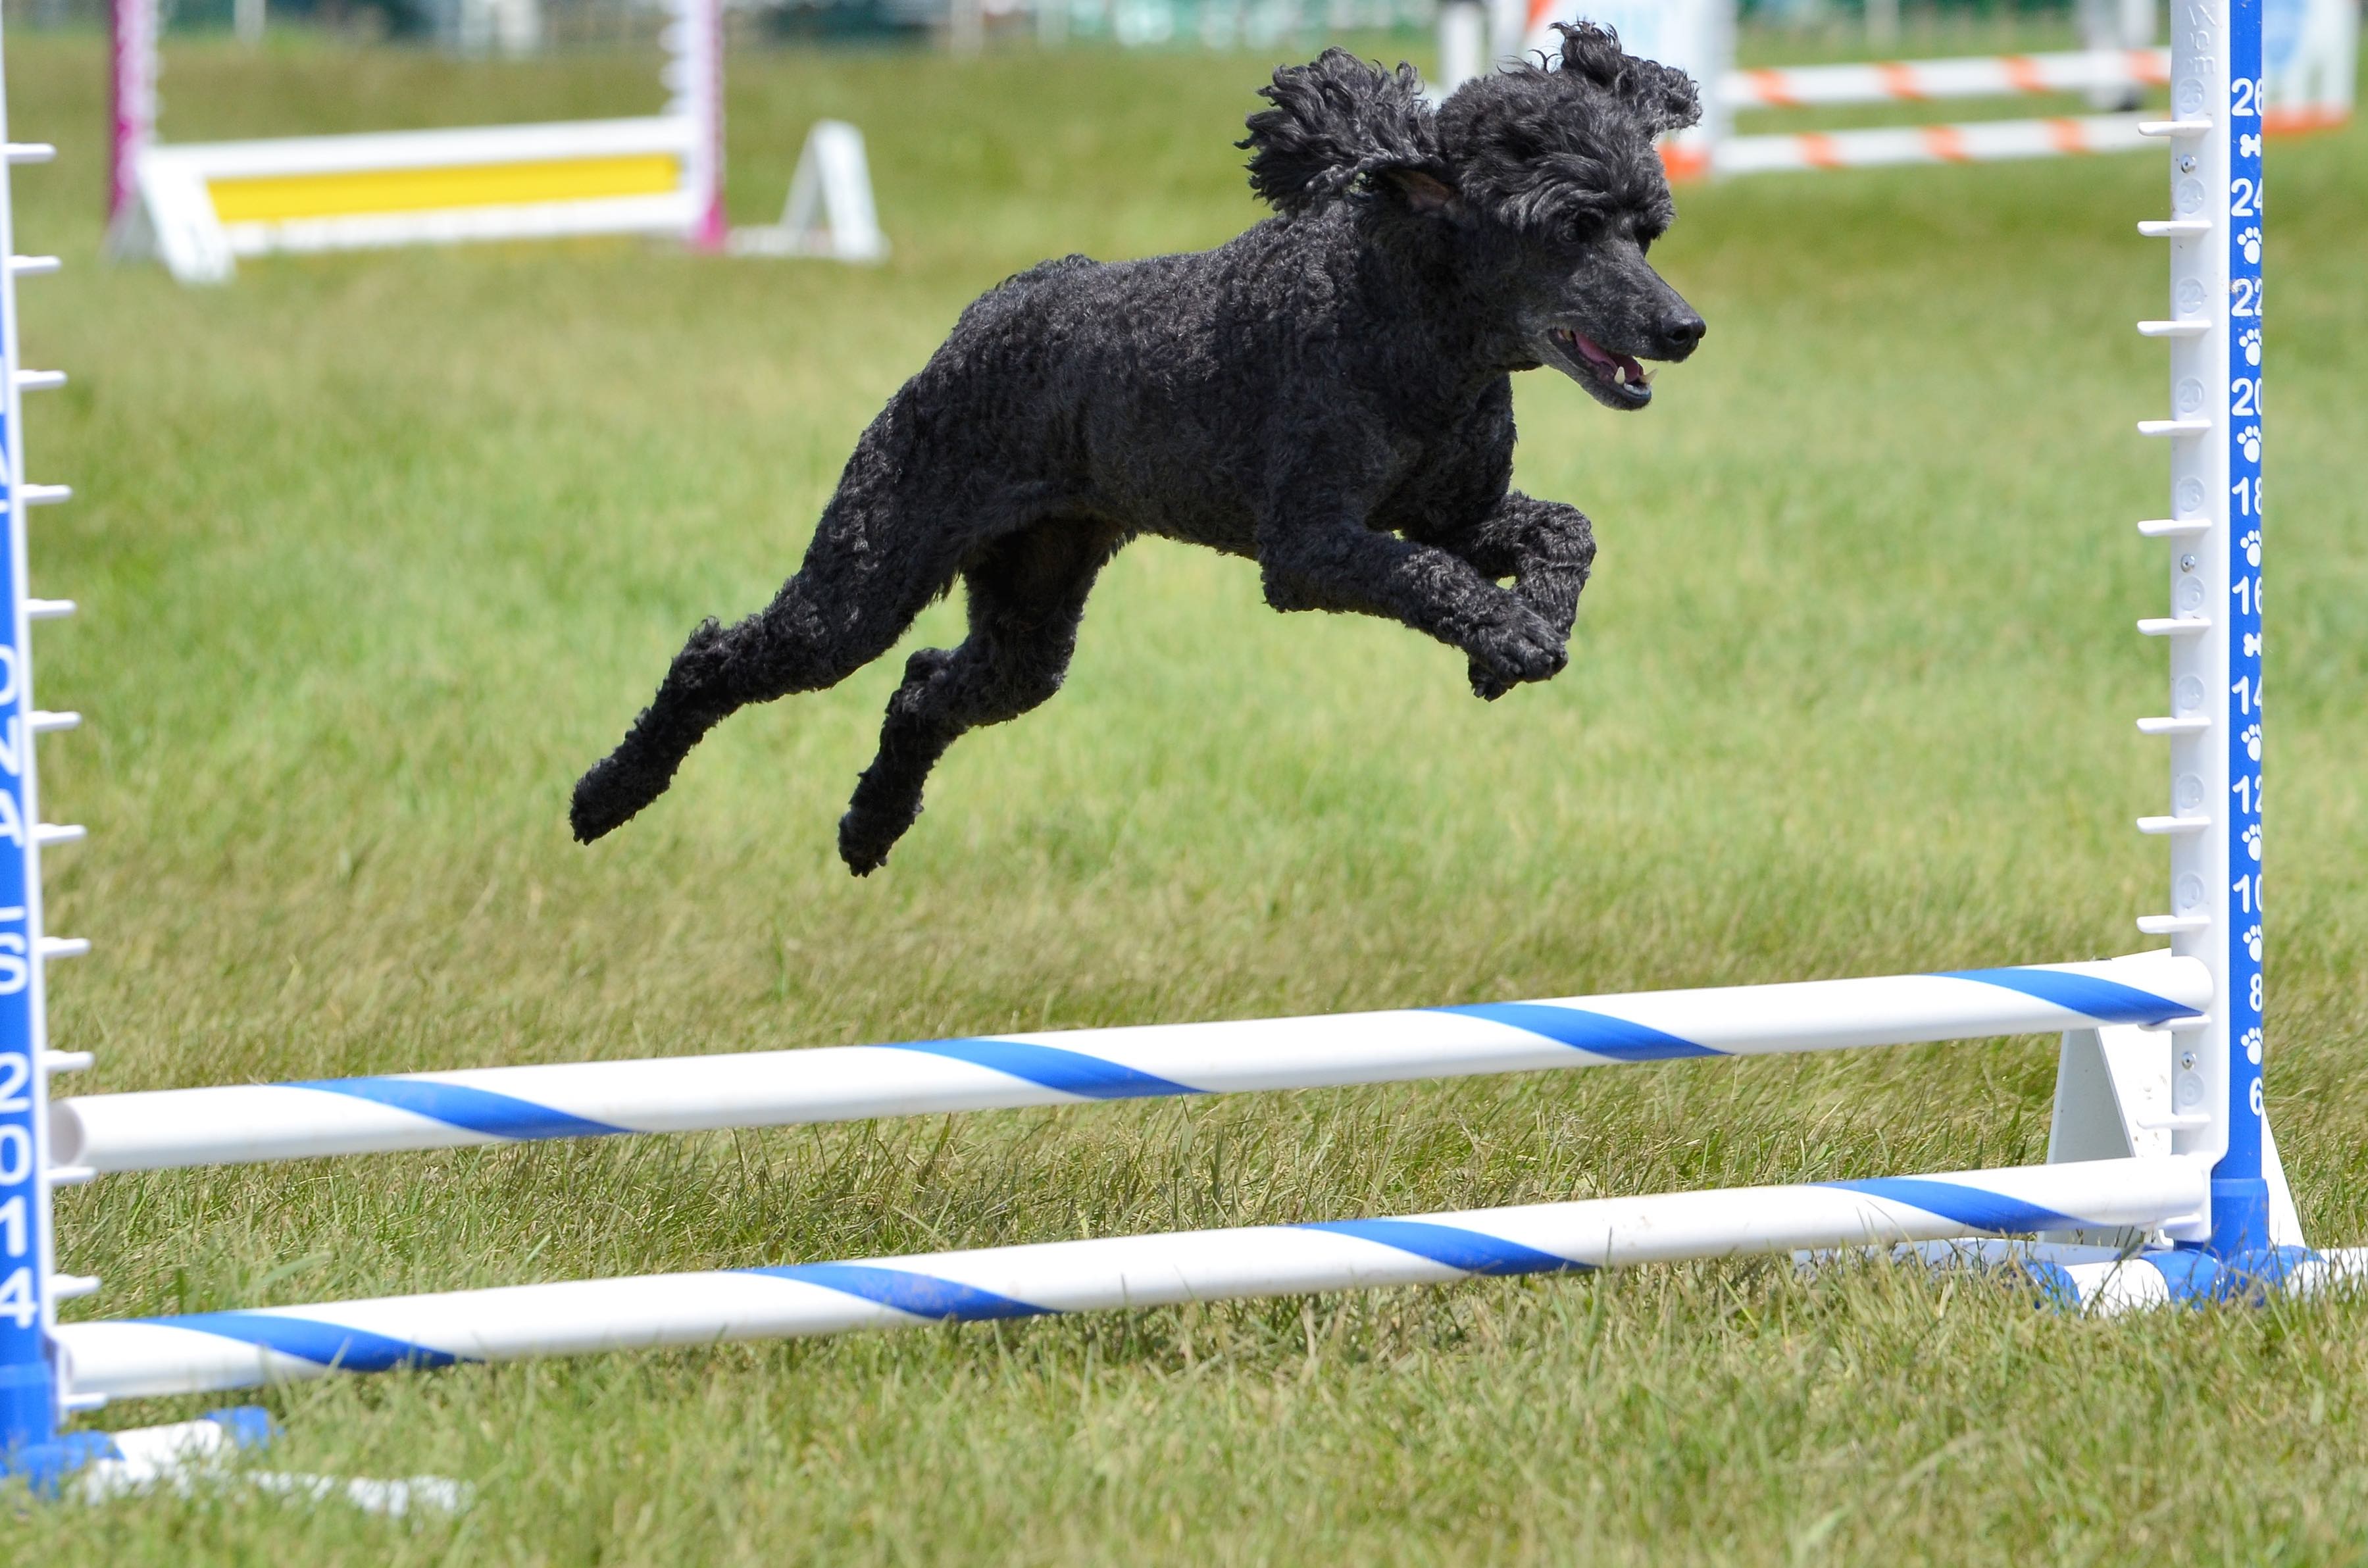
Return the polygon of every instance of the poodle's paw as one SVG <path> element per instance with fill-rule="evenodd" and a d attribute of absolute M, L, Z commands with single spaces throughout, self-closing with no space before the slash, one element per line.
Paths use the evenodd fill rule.
<path fill-rule="evenodd" d="M 1493 702 L 1511 689 L 1511 683 L 1501 679 L 1475 657 L 1468 662 L 1467 674 L 1471 688 L 1474 695 L 1485 701 Z"/>
<path fill-rule="evenodd" d="M 663 751 L 646 744 L 646 736 L 628 733 L 623 744 L 603 758 L 575 782 L 575 794 L 568 802 L 568 826 L 575 830 L 575 841 L 587 844 L 629 824 L 640 811 L 664 793 L 682 764 L 682 751 Z"/>
<path fill-rule="evenodd" d="M 954 663 L 955 655 L 953 650 L 926 647 L 915 651 L 908 658 L 901 684 L 905 687 L 925 687 L 936 676 Z"/>
<path fill-rule="evenodd" d="M 654 767 L 629 755 L 631 746 L 621 746 L 586 773 L 575 787 L 570 806 L 570 824 L 576 841 L 588 845 L 623 824 L 666 790 L 675 770 L 672 767 Z"/>
<path fill-rule="evenodd" d="M 917 798 L 906 811 L 882 810 L 859 803 L 850 806 L 838 824 L 839 856 L 853 875 L 864 878 L 885 864 L 894 846 L 916 820 L 920 808 Z"/>
<path fill-rule="evenodd" d="M 1486 630 L 1470 648 L 1469 672 L 1473 691 L 1483 699 L 1493 701 L 1519 684 L 1549 680 L 1567 665 L 1567 653 L 1565 641 L 1545 619 L 1525 607 L 1518 607 L 1502 622 Z"/>

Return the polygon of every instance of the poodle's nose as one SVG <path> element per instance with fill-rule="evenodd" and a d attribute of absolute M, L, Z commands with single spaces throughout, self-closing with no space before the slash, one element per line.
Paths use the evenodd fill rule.
<path fill-rule="evenodd" d="M 1689 308 L 1681 306 L 1662 319 L 1657 329 L 1665 348 L 1664 358 L 1673 360 L 1682 359 L 1692 352 L 1706 333 L 1706 323 Z"/>

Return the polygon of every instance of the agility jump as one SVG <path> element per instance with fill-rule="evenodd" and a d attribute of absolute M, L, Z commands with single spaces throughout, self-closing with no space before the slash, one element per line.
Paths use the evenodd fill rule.
<path fill-rule="evenodd" d="M 1603 0 L 1581 8 L 1565 0 L 1448 0 L 1440 18 L 1440 87 L 1449 90 L 1497 60 L 1553 48 L 1552 24 L 1578 11 L 1616 28 L 1631 50 L 1689 71 L 1702 85 L 1702 123 L 1668 138 L 1662 150 L 1673 177 L 1729 176 L 1785 171 L 2000 161 L 2131 152 L 2149 146 L 2148 117 L 2134 111 L 1782 133 L 1736 133 L 1735 117 L 1742 111 L 1936 103 L 2079 94 L 2130 102 L 2171 82 L 2172 51 L 2155 46 L 2150 28 L 2107 48 L 2111 32 L 2079 51 L 1755 69 L 1735 67 L 1736 0 Z M 2274 44 L 2264 63 L 2261 127 L 2273 135 L 2341 125 L 2352 112 L 2358 43 L 2358 9 L 2351 0 L 2266 0 L 2265 34 Z"/>
<path fill-rule="evenodd" d="M 2173 215 L 2142 227 L 2169 244 L 2174 315 L 2140 327 L 2169 346 L 2173 416 L 2143 426 L 2170 450 L 2170 508 L 2138 529 L 2166 544 L 2169 614 L 2139 622 L 2169 649 L 2169 714 L 2139 722 L 2169 746 L 2168 812 L 2137 824 L 2169 847 L 2168 907 L 2137 922 L 2170 948 L 2109 962 L 1239 1024 L 1015 1036 L 680 1062 L 686 1082 L 712 1081 L 698 1062 L 752 1062 L 759 1103 L 734 1121 L 718 1094 L 662 1096 L 644 1064 L 506 1070 L 50 1100 L 50 1078 L 90 1063 L 47 1043 L 46 965 L 87 945 L 45 934 L 40 857 L 73 830 L 40 826 L 31 735 L 64 723 L 35 708 L 30 623 L 72 607 L 28 597 L 29 505 L 64 493 L 26 483 L 19 391 L 53 382 L 17 362 L 15 279 L 43 266 L 16 256 L 0 167 L 0 380 L 6 400 L 5 603 L 0 623 L 0 1451 L 38 1483 L 118 1449 L 114 1437 L 62 1428 L 109 1399 L 472 1360 L 757 1337 L 1869 1244 L 1974 1243 L 2039 1234 L 2072 1242 L 2012 1254 L 2046 1288 L 2098 1307 L 2175 1301 L 2352 1277 L 2362 1256 L 2303 1249 L 2263 1111 L 2260 830 L 2260 5 L 2180 6 L 2170 65 Z M 59 1323 L 57 1302 L 99 1287 L 56 1270 L 51 1195 L 100 1172 L 248 1158 L 1014 1105 L 1894 1043 L 2044 1028 L 2064 1030 L 2049 1165 L 1398 1217 L 1311 1216 L 1300 1224 L 115 1321 Z M 211 1132 L 160 1127 L 174 1109 L 222 1119 Z M 8 146 L 9 165 L 40 161 L 47 149 Z"/>
<path fill-rule="evenodd" d="M 116 256 L 157 258 L 182 283 L 220 283 L 233 277 L 238 256 L 410 244 L 632 233 L 677 238 L 694 249 L 878 262 L 888 251 L 876 218 L 862 137 L 854 126 L 825 119 L 812 128 L 781 224 L 730 233 L 723 210 L 723 35 L 721 0 L 666 0 L 661 82 L 669 96 L 660 114 L 643 118 L 168 144 L 158 138 L 159 0 L 114 0 L 108 244 Z"/>

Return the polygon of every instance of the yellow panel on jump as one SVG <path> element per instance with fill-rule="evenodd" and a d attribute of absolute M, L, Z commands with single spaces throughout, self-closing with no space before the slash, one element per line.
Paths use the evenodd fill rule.
<path fill-rule="evenodd" d="M 208 188 L 221 222 L 269 222 L 444 209 L 584 200 L 667 193 L 681 187 L 680 160 L 667 153 L 639 154 L 209 180 Z"/>

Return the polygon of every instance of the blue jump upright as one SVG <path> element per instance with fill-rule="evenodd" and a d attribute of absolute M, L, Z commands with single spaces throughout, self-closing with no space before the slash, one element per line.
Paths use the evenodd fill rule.
<path fill-rule="evenodd" d="M 6 142 L 5 81 L 0 85 L 0 501 L 8 537 L 0 562 L 6 584 L 0 616 L 0 1462 L 40 1478 L 71 1466 L 104 1435 L 61 1439 L 58 1426 L 68 1398 L 54 1361 L 54 1261 L 48 1144 L 48 1075 L 57 1062 L 46 1045 L 43 978 L 47 960 L 79 949 L 43 935 L 40 857 L 43 840 L 62 835 L 40 825 L 33 736 L 51 724 L 33 706 L 30 621 L 45 609 L 27 592 L 28 520 L 34 504 L 64 498 L 61 488 L 26 483 L 20 408 L 21 391 L 51 381 L 20 370 L 15 286 L 19 275 L 42 269 L 42 260 L 16 256 L 8 184 L 15 165 L 47 161 L 49 147 Z"/>
<path fill-rule="evenodd" d="M 2305 1250 L 2263 1110 L 2261 810 L 2261 0 L 2174 0 L 2170 118 L 2142 128 L 2169 144 L 2172 216 L 2139 227 L 2170 246 L 2170 314 L 2139 328 L 2169 345 L 2171 417 L 2141 424 L 2171 452 L 2170 511 L 2139 530 L 2168 544 L 2170 614 L 2138 623 L 2169 648 L 2169 714 L 2138 722 L 2169 746 L 2168 812 L 2136 824 L 2169 846 L 2169 909 L 2137 923 L 2170 948 L 2100 962 L 1274 1020 L 930 1040 L 890 1045 L 89 1096 L 49 1103 L 49 1077 L 89 1060 L 47 1047 L 43 967 L 84 947 L 43 934 L 40 853 L 80 832 L 40 824 L 32 737 L 74 722 L 33 707 L 30 624 L 73 606 L 28 597 L 29 508 L 66 493 L 26 483 L 19 393 L 63 379 L 19 368 L 15 281 L 51 264 L 17 256 L 0 166 L 0 449 L 6 543 L 0 615 L 0 1468 L 44 1482 L 114 1451 L 108 1434 L 60 1435 L 68 1418 L 106 1402 L 339 1372 L 1064 1312 L 1861 1244 L 1936 1244 L 2016 1258 L 2065 1299 L 2107 1309 L 2358 1275 L 2361 1256 Z M 56 1322 L 56 1301 L 97 1289 L 55 1268 L 51 1191 L 116 1171 L 620 1133 L 644 1134 L 1174 1094 L 1270 1091 L 1346 1083 L 1886 1045 L 2044 1030 L 2063 1033 L 2048 1165 L 1403 1217 L 1324 1217 L 1277 1226 L 110 1321 Z M 8 145 L 7 166 L 46 161 L 48 148 Z M 263 1422 L 226 1414 L 222 1428 L 253 1437 Z"/>

